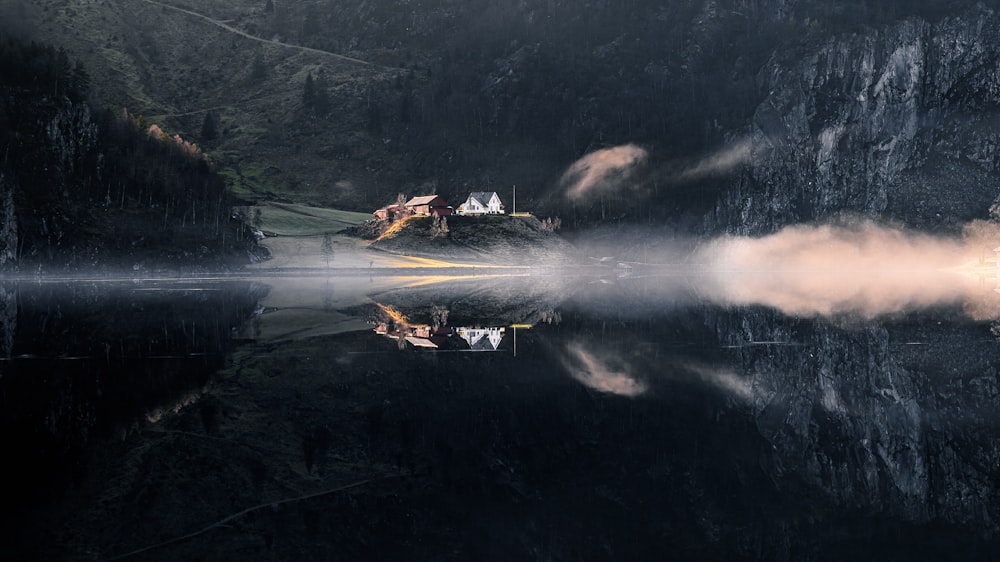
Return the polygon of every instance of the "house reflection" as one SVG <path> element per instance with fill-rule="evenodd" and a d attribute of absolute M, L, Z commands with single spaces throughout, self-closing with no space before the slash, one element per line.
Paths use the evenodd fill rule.
<path fill-rule="evenodd" d="M 458 327 L 454 329 L 456 334 L 468 343 L 471 351 L 496 351 L 505 335 L 506 327 Z"/>
<path fill-rule="evenodd" d="M 408 344 L 416 348 L 431 349 L 447 348 L 448 341 L 454 333 L 453 329 L 449 327 L 433 326 L 418 324 L 401 323 L 393 321 L 376 322 L 374 332 L 398 341 L 402 346 Z"/>
<path fill-rule="evenodd" d="M 395 340 L 401 349 L 464 351 L 498 351 L 507 331 L 506 326 L 465 326 L 453 327 L 445 325 L 447 314 L 439 314 L 436 319 L 439 322 L 433 325 L 412 321 L 404 314 L 390 306 L 377 303 L 378 311 L 373 321 L 375 333 Z"/>

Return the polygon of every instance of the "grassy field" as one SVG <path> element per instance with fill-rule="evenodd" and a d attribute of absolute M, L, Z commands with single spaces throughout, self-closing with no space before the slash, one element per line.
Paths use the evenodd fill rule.
<path fill-rule="evenodd" d="M 247 216 L 253 217 L 257 210 L 261 211 L 258 227 L 263 231 L 282 236 L 316 236 L 328 233 L 335 233 L 348 227 L 358 225 L 371 218 L 370 214 L 353 212 L 294 204 L 270 203 L 246 208 Z"/>
<path fill-rule="evenodd" d="M 261 243 L 271 252 L 271 259 L 256 266 L 262 268 L 352 268 L 371 267 L 387 256 L 371 255 L 364 250 L 368 242 L 336 233 L 348 227 L 358 225 L 371 218 L 370 214 L 345 211 L 336 209 L 270 202 L 259 205 L 241 208 L 249 220 L 268 235 Z M 325 250 L 323 245 L 326 234 L 331 234 L 331 246 Z M 259 218 L 254 217 L 259 211 Z"/>

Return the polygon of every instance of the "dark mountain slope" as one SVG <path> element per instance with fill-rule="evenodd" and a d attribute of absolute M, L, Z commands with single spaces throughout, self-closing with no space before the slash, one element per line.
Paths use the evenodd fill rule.
<path fill-rule="evenodd" d="M 341 0 L 154 2 L 143 0 L 69 4 L 56 0 L 29 3 L 8 0 L 8 12 L 23 19 L 36 35 L 66 46 L 94 66 L 101 98 L 197 138 L 208 113 L 219 119 L 218 139 L 199 139 L 226 169 L 232 184 L 251 193 L 365 210 L 400 192 L 435 191 L 451 199 L 471 189 L 500 189 L 516 183 L 525 206 L 547 213 L 566 203 L 551 192 L 563 168 L 587 151 L 632 141 L 648 148 L 655 171 L 648 179 L 653 200 L 639 211 L 628 198 L 576 209 L 568 224 L 639 215 L 656 222 L 713 208 L 721 188 L 716 181 L 671 183 L 671 168 L 724 144 L 727 138 L 743 131 L 772 90 L 767 69 L 809 52 L 844 33 L 867 36 L 911 16 L 934 24 L 975 4 L 969 1 L 876 2 L 872 1 L 740 0 L 633 0 L 586 2 L 456 2 L 433 0 L 406 3 Z M 350 62 L 337 54 L 371 63 Z"/>
<path fill-rule="evenodd" d="M 230 216 L 233 201 L 222 180 L 195 147 L 156 131 L 146 132 L 140 120 L 92 110 L 87 101 L 89 78 L 81 66 L 71 64 L 65 52 L 0 38 L 0 196 L 0 267 L 23 271 L 109 267 L 139 269 L 184 264 L 194 267 L 216 267 L 224 263 L 246 263 L 255 243 Z"/>
<path fill-rule="evenodd" d="M 123 106 L 200 142 L 221 167 L 232 186 L 248 194 L 367 211 L 400 193 L 436 192 L 451 200 L 477 189 L 507 190 L 516 183 L 525 209 L 562 216 L 569 228 L 620 222 L 670 223 L 686 230 L 761 232 L 792 221 L 822 218 L 838 209 L 911 220 L 914 212 L 936 217 L 939 209 L 917 204 L 925 180 L 957 166 L 969 185 L 988 181 L 989 112 L 996 98 L 988 77 L 997 57 L 995 2 L 924 0 L 916 2 L 783 0 L 632 0 L 583 2 L 390 1 L 136 0 L 84 3 L 7 1 L 0 6 L 34 35 L 63 45 L 94 68 L 97 96 L 108 105 Z M 570 163 L 589 151 L 634 142 L 649 151 L 647 170 L 632 177 L 630 190 L 573 205 L 558 193 L 558 178 Z M 955 223 L 975 213 L 989 197 L 963 191 L 964 207 L 944 219 Z M 738 161 L 721 171 L 698 168 L 719 151 L 736 145 Z M 880 78 L 888 72 L 895 77 L 878 88 Z"/>

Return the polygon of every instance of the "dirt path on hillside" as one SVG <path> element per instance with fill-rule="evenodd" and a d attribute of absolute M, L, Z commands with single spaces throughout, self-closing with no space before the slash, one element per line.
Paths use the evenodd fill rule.
<path fill-rule="evenodd" d="M 280 46 L 323 55 L 362 65 L 384 68 L 392 68 L 351 57 L 318 49 L 266 39 L 249 34 L 237 28 L 230 26 L 223 22 L 196 12 L 154 0 L 141 0 L 149 4 L 156 5 L 186 14 L 206 21 L 227 31 L 258 42 Z"/>

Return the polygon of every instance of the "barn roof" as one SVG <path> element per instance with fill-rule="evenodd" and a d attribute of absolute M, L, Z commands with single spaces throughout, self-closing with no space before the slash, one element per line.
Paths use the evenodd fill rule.
<path fill-rule="evenodd" d="M 424 205 L 432 203 L 434 200 L 440 197 L 437 195 L 428 195 L 415 197 L 406 202 L 406 206 Z"/>

